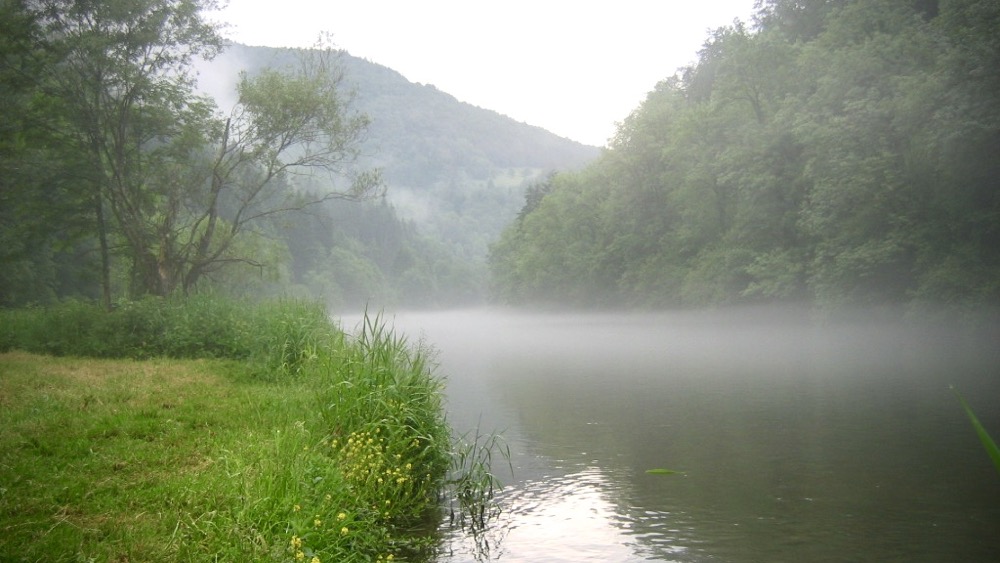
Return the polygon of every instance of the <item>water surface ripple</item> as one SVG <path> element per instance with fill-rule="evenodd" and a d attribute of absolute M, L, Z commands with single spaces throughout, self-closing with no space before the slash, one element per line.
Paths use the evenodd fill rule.
<path fill-rule="evenodd" d="M 490 560 L 518 562 L 593 561 L 763 562 L 788 561 L 1000 561 L 1000 480 L 948 386 L 958 385 L 994 436 L 1000 436 L 1000 339 L 995 328 L 976 331 L 911 322 L 816 322 L 804 315 L 753 310 L 727 313 L 545 315 L 482 310 L 395 315 L 396 328 L 415 338 L 423 338 L 438 350 L 439 371 L 447 380 L 449 419 L 458 429 L 502 430 L 513 454 L 514 475 L 498 470 L 507 487 L 502 498 L 504 511 L 478 543 L 446 526 L 442 563 Z M 652 468 L 670 468 L 682 474 L 650 475 Z"/>

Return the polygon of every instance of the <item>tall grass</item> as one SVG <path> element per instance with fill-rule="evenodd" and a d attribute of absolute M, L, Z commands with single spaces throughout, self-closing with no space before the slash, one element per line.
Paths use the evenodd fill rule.
<path fill-rule="evenodd" d="M 308 363 L 317 359 L 321 348 L 334 349 L 343 346 L 343 333 L 331 323 L 324 308 L 316 303 L 292 300 L 259 303 L 202 296 L 182 298 L 150 298 L 121 304 L 108 313 L 92 303 L 70 301 L 48 308 L 0 310 L 0 351 L 19 350 L 58 356 L 146 359 L 157 357 L 180 358 L 223 358 L 247 361 L 248 368 L 259 377 L 277 379 L 300 374 Z"/>
<path fill-rule="evenodd" d="M 10 310 L 0 310 L 0 352 L 14 349 L 58 356 L 147 359 L 152 357 L 245 359 L 264 352 L 256 332 L 274 322 L 268 317 L 276 313 L 248 303 L 195 296 L 183 299 L 150 298 L 121 304 L 108 313 L 93 303 L 69 301 L 51 307 Z M 301 307 L 290 302 L 286 307 Z"/>
<path fill-rule="evenodd" d="M 455 442 L 452 454 L 447 491 L 450 495 L 450 520 L 471 533 L 475 540 L 501 514 L 501 507 L 495 500 L 497 495 L 502 489 L 502 482 L 494 472 L 494 456 L 501 455 L 513 474 L 509 448 L 498 433 L 482 434 L 478 427 L 474 432 L 461 436 Z"/>
<path fill-rule="evenodd" d="M 429 351 L 393 333 L 379 317 L 366 317 L 357 335 L 346 334 L 329 321 L 321 305 L 291 301 L 256 305 L 205 298 L 185 300 L 149 299 L 106 312 L 84 303 L 67 303 L 51 309 L 0 311 L 0 352 L 19 350 L 49 355 L 0 354 L 0 560 L 205 560 L 370 561 L 421 557 L 432 550 L 440 496 L 447 483 L 454 452 L 442 405 L 442 381 L 433 375 Z M 125 363 L 85 358 L 129 358 Z"/>

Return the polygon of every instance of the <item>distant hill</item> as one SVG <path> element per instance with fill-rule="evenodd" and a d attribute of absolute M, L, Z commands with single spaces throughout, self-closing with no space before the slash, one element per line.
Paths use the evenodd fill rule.
<path fill-rule="evenodd" d="M 381 167 L 388 184 L 388 200 L 403 218 L 410 219 L 423 234 L 439 241 L 465 260 L 482 261 L 488 246 L 520 210 L 526 186 L 551 171 L 580 168 L 600 155 L 600 149 L 560 137 L 542 129 L 460 101 L 430 85 L 414 84 L 394 70 L 342 52 L 341 63 L 345 71 L 345 84 L 355 89 L 354 109 L 369 115 L 373 120 L 365 146 L 365 159 L 360 165 Z M 293 50 L 233 45 L 213 61 L 199 67 L 199 85 L 226 109 L 235 101 L 234 84 L 241 69 L 251 73 L 266 66 L 282 66 L 293 61 Z"/>

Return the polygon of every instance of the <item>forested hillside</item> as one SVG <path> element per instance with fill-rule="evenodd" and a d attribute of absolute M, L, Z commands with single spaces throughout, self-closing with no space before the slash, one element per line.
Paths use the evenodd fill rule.
<path fill-rule="evenodd" d="M 659 84 L 621 126 L 607 153 L 580 173 L 561 173 L 531 189 L 521 213 L 490 252 L 495 296 L 510 303 L 549 302 L 578 305 L 692 306 L 783 301 L 808 302 L 824 307 L 943 303 L 969 307 L 1000 302 L 1000 33 L 1000 3 L 995 0 L 826 1 L 766 0 L 750 25 L 739 22 L 710 34 L 695 64 Z"/>
<path fill-rule="evenodd" d="M 419 230 L 464 257 L 479 261 L 485 257 L 487 249 L 519 209 L 526 185 L 551 171 L 577 169 L 599 156 L 599 149 L 581 144 L 483 108 L 464 103 L 430 85 L 414 84 L 396 71 L 341 50 L 337 57 L 344 73 L 343 88 L 352 95 L 351 107 L 371 119 L 356 167 L 380 167 L 387 186 L 386 196 L 401 217 L 412 221 Z M 209 63 L 200 67 L 200 81 L 220 103 L 234 94 L 238 71 L 256 72 L 263 68 L 295 64 L 295 50 L 236 45 L 230 46 Z"/>
<path fill-rule="evenodd" d="M 417 306 L 444 306 L 482 302 L 487 296 L 486 250 L 518 212 L 526 187 L 552 171 L 578 169 L 597 157 L 600 151 L 488 110 L 463 103 L 431 86 L 412 83 L 393 70 L 339 50 L 335 59 L 343 75 L 342 90 L 350 101 L 350 109 L 371 119 L 352 167 L 358 170 L 378 168 L 385 183 L 384 197 L 374 202 L 328 202 L 281 229 L 289 255 L 278 278 L 286 281 L 282 288 L 320 297 L 332 305 L 387 304 Z M 297 50 L 231 45 L 209 63 L 199 65 L 200 84 L 224 107 L 235 102 L 235 85 L 240 72 L 254 74 L 268 68 L 281 68 L 296 64 Z"/>
<path fill-rule="evenodd" d="M 0 306 L 43 304 L 66 298 L 99 299 L 109 308 L 115 301 L 193 292 L 311 296 L 337 307 L 398 304 L 431 305 L 466 303 L 484 298 L 486 246 L 516 213 L 527 181 L 553 170 L 578 167 L 600 151 L 460 102 L 432 87 L 412 84 L 397 73 L 322 44 L 311 50 L 282 50 L 226 45 L 214 23 L 204 20 L 200 0 L 170 0 L 78 3 L 66 0 L 0 2 Z"/>

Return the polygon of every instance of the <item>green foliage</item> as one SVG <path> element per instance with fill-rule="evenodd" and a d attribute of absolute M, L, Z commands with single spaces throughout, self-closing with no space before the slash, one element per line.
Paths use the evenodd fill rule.
<path fill-rule="evenodd" d="M 379 317 L 366 317 L 356 336 L 348 336 L 329 322 L 321 306 L 289 301 L 258 306 L 200 298 L 189 304 L 151 298 L 111 313 L 75 302 L 52 310 L 3 311 L 0 392 L 9 402 L 0 413 L 0 514 L 5 533 L 0 534 L 0 559 L 267 560 L 374 561 L 421 554 L 433 547 L 438 502 L 452 459 L 452 444 L 441 401 L 441 381 L 432 374 L 427 350 L 393 334 Z M 227 359 L 194 362 L 160 359 L 146 362 L 43 358 L 9 350 L 37 343 L 67 354 L 127 356 L 168 353 Z M 65 335 L 97 330 L 109 337 L 113 329 L 131 333 L 98 349 L 94 338 L 75 345 Z M 69 327 L 51 340 L 44 335 L 61 324 Z M 232 327 L 213 341 L 210 333 L 225 330 Z"/>
<path fill-rule="evenodd" d="M 342 346 L 344 335 L 331 325 L 325 308 L 318 303 L 292 300 L 283 300 L 255 307 L 256 314 L 243 324 L 240 332 L 249 335 L 252 341 L 250 357 L 252 370 L 260 377 L 284 380 L 292 376 L 301 375 L 315 363 L 324 349 L 336 349 Z"/>
<path fill-rule="evenodd" d="M 962 395 L 954 387 L 952 390 L 961 404 L 985 450 L 999 473 L 1000 471 L 1000 449 L 979 421 L 975 414 Z"/>
<path fill-rule="evenodd" d="M 94 259 L 96 242 L 93 232 L 93 202 L 82 189 L 92 182 L 93 165 L 81 157 L 71 141 L 53 123 L 66 108 L 64 102 L 47 90 L 40 89 L 36 79 L 46 73 L 53 63 L 52 55 L 39 46 L 42 31 L 40 19 L 24 2 L 5 1 L 0 4 L 0 117 L 0 265 L 0 306 L 15 306 L 32 303 L 49 303 L 60 297 L 96 297 L 98 284 L 97 270 Z"/>
<path fill-rule="evenodd" d="M 288 375 L 298 373 L 301 362 L 315 354 L 314 350 L 336 333 L 330 326 L 325 309 L 318 304 L 299 301 L 285 301 L 262 304 L 203 295 L 186 298 L 164 298 L 150 297 L 139 301 L 122 303 L 109 312 L 92 303 L 71 301 L 48 307 L 1 310 L 0 351 L 17 350 L 60 356 L 145 359 L 156 357 L 191 358 L 224 358 L 247 360 L 262 373 Z"/>
<path fill-rule="evenodd" d="M 317 207 L 301 220 L 283 226 L 279 232 L 288 246 L 291 257 L 287 279 L 306 295 L 322 300 L 333 309 L 359 309 L 368 304 L 383 306 L 418 305 L 459 305 L 482 300 L 484 272 L 418 230 L 413 223 L 400 220 L 394 208 L 384 201 L 355 203 L 332 201 Z"/>
<path fill-rule="evenodd" d="M 489 523 L 501 514 L 502 508 L 495 498 L 502 489 L 502 484 L 495 472 L 494 456 L 499 455 L 505 459 L 508 467 L 513 475 L 509 448 L 496 433 L 483 435 L 478 428 L 474 432 L 460 437 L 456 442 L 451 458 L 451 469 L 448 482 L 451 499 L 450 518 L 457 521 L 462 528 L 472 533 L 478 544 L 479 534 L 485 531 Z M 490 546 L 477 547 L 488 551 Z"/>
<path fill-rule="evenodd" d="M 995 37 L 969 15 L 996 22 L 996 2 L 910 3 L 783 2 L 762 2 L 752 29 L 739 22 L 711 33 L 696 64 L 660 84 L 622 124 L 608 152 L 583 173 L 556 177 L 542 202 L 532 200 L 492 249 L 491 269 L 496 297 L 510 302 L 553 301 L 568 304 L 684 305 L 697 306 L 768 301 L 808 301 L 821 307 L 904 304 L 915 309 L 936 303 L 964 309 L 1000 302 L 1000 199 L 997 192 L 999 132 Z"/>
<path fill-rule="evenodd" d="M 379 195 L 383 186 L 378 171 L 347 171 L 370 119 L 348 110 L 349 97 L 341 89 L 342 72 L 331 49 L 318 48 L 300 52 L 296 68 L 271 68 L 233 84 L 239 99 L 226 117 L 218 114 L 214 101 L 196 93 L 193 65 L 196 60 L 210 60 L 224 47 L 216 25 L 205 18 L 216 5 L 215 0 L 111 0 L 81 3 L 62 0 L 3 3 L 4 25 L 24 26 L 0 42 L 0 92 L 12 104 L 0 124 L 0 146 L 4 180 L 1 242 L 11 240 L 0 257 L 13 266 L 0 277 L 0 304 L 46 303 L 62 296 L 100 297 L 109 307 L 113 292 L 133 296 L 189 293 L 203 281 L 246 267 L 274 268 L 279 253 L 266 240 L 275 233 L 272 218 L 333 198 L 359 200 Z M 293 172 L 327 173 L 310 191 L 296 189 Z M 111 280 L 115 269 L 128 271 L 121 279 Z M 61 286 L 66 278 L 74 281 L 69 288 Z M 337 180 L 351 180 L 346 188 Z"/>
<path fill-rule="evenodd" d="M 432 88 L 409 83 L 398 73 L 339 51 L 258 48 L 233 45 L 197 67 L 210 87 L 227 117 L 217 118 L 211 101 L 194 95 L 188 79 L 166 84 L 158 73 L 135 88 L 173 87 L 175 114 L 146 100 L 140 109 L 110 95 L 78 99 L 84 90 L 99 91 L 102 84 L 86 82 L 87 68 L 107 67 L 107 73 L 124 72 L 125 62 L 101 51 L 118 48 L 110 28 L 80 26 L 72 42 L 52 43 L 38 29 L 46 20 L 28 5 L 5 3 L 0 84 L 5 111 L 0 119 L 0 262 L 0 306 L 47 304 L 68 298 L 97 299 L 106 289 L 110 299 L 197 289 L 239 296 L 294 295 L 324 300 L 333 308 L 356 308 L 368 302 L 390 305 L 459 305 L 483 300 L 486 274 L 483 259 L 487 246 L 514 214 L 525 185 L 548 169 L 576 166 L 598 154 L 596 150 L 456 100 Z M 109 162 L 71 132 L 98 122 L 85 115 L 119 117 L 132 126 L 121 133 L 160 135 L 155 142 L 125 144 L 122 176 L 140 183 L 118 194 L 105 191 Z M 52 13 L 66 26 L 89 10 L 111 10 L 101 2 L 68 12 L 69 3 L 52 1 Z M 378 193 L 384 185 L 369 169 L 382 167 L 393 201 L 344 202 Z M 184 6 L 183 22 L 194 23 L 199 3 L 159 2 L 164 14 Z M 91 49 L 93 55 L 56 64 L 61 52 Z M 108 18 L 147 13 L 125 1 Z M 334 174 L 288 174 L 299 163 Z M 179 43 L 163 47 L 178 56 L 192 45 Z M 278 130 L 295 124 L 299 143 Z M 171 61 L 191 71 L 183 57 Z M 122 44 L 123 53 L 142 42 Z M 91 99 L 108 102 L 82 108 Z"/>
<path fill-rule="evenodd" d="M 324 360 L 324 372 L 329 374 L 317 392 L 318 410 L 330 431 L 330 447 L 345 469 L 345 480 L 358 499 L 358 503 L 373 510 L 372 517 L 384 522 L 410 525 L 424 517 L 436 504 L 438 491 L 449 462 L 450 432 L 442 417 L 441 382 L 431 376 L 427 361 L 427 350 L 409 346 L 405 338 L 393 334 L 379 317 L 365 317 L 350 346 Z"/>

